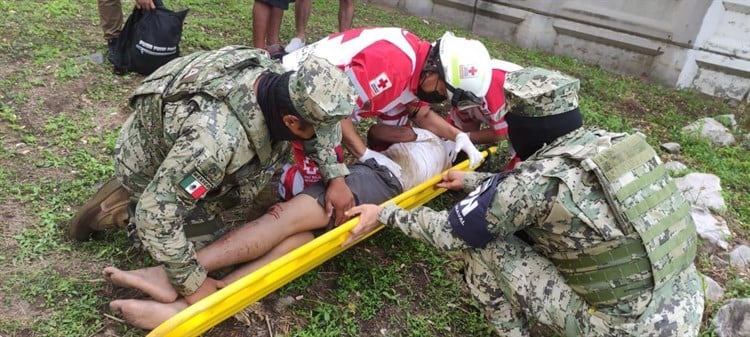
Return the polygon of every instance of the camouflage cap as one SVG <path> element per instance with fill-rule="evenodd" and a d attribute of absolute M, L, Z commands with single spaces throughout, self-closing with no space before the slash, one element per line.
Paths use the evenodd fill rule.
<path fill-rule="evenodd" d="M 533 117 L 540 117 L 565 113 L 578 107 L 578 93 L 580 86 L 579 80 L 556 71 L 534 67 L 515 70 L 507 74 L 504 86 L 506 105 L 503 111 L 520 116 Z"/>
<path fill-rule="evenodd" d="M 302 63 L 300 67 L 289 79 L 289 94 L 293 105 L 302 118 L 316 126 L 321 125 L 331 125 L 352 114 L 355 107 L 356 94 L 347 75 L 341 70 L 325 59 L 310 54 Z"/>
<path fill-rule="evenodd" d="M 339 121 L 351 115 L 355 107 L 356 99 L 356 93 L 347 75 L 327 60 L 310 54 L 302 63 L 300 67 L 289 79 L 289 94 L 293 105 L 301 117 L 312 124 L 315 130 L 317 147 L 321 149 L 333 149 L 341 143 L 342 133 Z"/>

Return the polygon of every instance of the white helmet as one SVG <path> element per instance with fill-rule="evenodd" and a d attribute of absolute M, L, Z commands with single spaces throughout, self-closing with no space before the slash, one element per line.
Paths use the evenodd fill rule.
<path fill-rule="evenodd" d="M 480 41 L 466 38 L 456 37 L 452 32 L 446 32 L 438 41 L 439 62 L 442 66 L 442 70 L 448 89 L 448 98 L 451 99 L 457 88 L 471 93 L 478 98 L 484 97 L 488 91 L 491 83 L 492 73 L 490 62 L 491 58 L 486 48 Z"/>

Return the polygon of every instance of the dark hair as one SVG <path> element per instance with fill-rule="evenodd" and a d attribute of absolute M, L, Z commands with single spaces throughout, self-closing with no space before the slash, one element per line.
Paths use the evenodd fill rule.
<path fill-rule="evenodd" d="M 430 46 L 426 60 L 421 71 L 421 76 L 428 72 L 433 72 L 438 73 L 441 79 L 445 79 L 445 75 L 443 69 L 439 54 L 440 39 L 438 39 L 434 45 Z"/>

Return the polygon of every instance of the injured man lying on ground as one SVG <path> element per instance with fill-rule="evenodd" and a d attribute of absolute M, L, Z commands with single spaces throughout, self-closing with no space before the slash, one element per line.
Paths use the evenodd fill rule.
<path fill-rule="evenodd" d="M 231 231 L 197 252 L 198 262 L 210 273 L 201 289 L 208 289 L 201 298 L 210 294 L 314 239 L 313 231 L 329 228 L 331 216 L 325 213 L 325 186 L 320 182 L 310 186 L 288 201 L 275 204 L 262 216 Z M 446 141 L 423 129 L 376 124 L 368 134 L 381 142 L 387 141 L 393 144 L 382 152 L 402 167 L 399 177 L 373 159 L 348 166 L 351 173 L 345 179 L 354 196 L 357 204 L 379 204 L 388 200 L 449 168 L 456 151 L 453 141 Z M 120 299 L 110 302 L 110 308 L 130 324 L 143 329 L 153 329 L 189 305 L 172 286 L 163 267 L 155 266 L 129 271 L 121 270 L 115 267 L 107 267 L 103 269 L 104 278 L 115 285 L 137 289 L 152 299 Z M 237 267 L 221 278 L 214 278 L 211 273 L 233 266 Z"/>

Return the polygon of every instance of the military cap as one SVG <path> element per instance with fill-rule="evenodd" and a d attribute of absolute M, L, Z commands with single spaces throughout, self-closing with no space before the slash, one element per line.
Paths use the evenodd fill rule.
<path fill-rule="evenodd" d="M 351 115 L 355 107 L 356 99 L 356 93 L 347 75 L 327 60 L 314 55 L 310 55 L 302 62 L 300 68 L 289 78 L 289 92 L 290 98 L 296 110 L 303 119 L 313 124 L 320 145 L 334 147 L 339 144 L 327 144 L 326 139 L 341 139 L 339 121 Z"/>
<path fill-rule="evenodd" d="M 565 113 L 578 107 L 578 93 L 580 86 L 579 80 L 556 71 L 534 67 L 530 67 L 511 72 L 506 75 L 504 86 L 506 105 L 503 111 L 520 116 L 531 117 L 540 117 Z"/>

